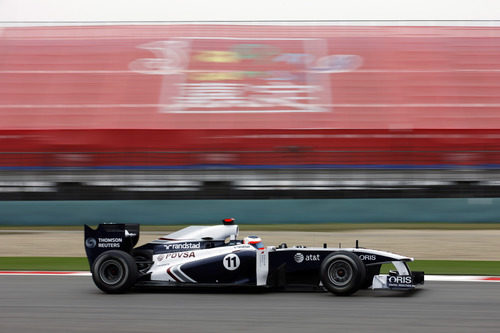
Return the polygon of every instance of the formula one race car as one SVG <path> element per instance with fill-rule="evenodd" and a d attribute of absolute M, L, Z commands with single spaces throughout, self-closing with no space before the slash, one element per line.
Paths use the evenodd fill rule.
<path fill-rule="evenodd" d="M 103 291 L 109 293 L 123 293 L 136 286 L 166 286 L 170 287 L 191 286 L 251 286 L 278 289 L 295 286 L 310 286 L 314 288 L 323 288 L 337 295 L 349 295 L 363 288 L 409 290 L 424 282 L 424 272 L 411 272 L 407 264 L 414 259 L 387 252 L 357 247 L 353 248 L 328 248 L 326 244 L 322 247 L 309 247 L 299 246 L 289 247 L 285 244 L 264 247 L 260 238 L 254 236 L 250 236 L 241 241 L 236 239 L 238 232 L 238 226 L 234 224 L 234 219 L 223 219 L 223 225 L 209 226 L 190 226 L 144 245 L 134 248 L 139 238 L 139 224 L 100 224 L 96 231 L 85 224 L 85 247 L 94 282 Z M 380 274 L 380 266 L 385 263 L 392 263 L 396 269 L 386 274 Z"/>

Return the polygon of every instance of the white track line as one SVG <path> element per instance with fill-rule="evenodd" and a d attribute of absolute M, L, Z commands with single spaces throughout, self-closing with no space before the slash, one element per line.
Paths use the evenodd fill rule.
<path fill-rule="evenodd" d="M 466 276 L 446 275 L 426 275 L 425 277 L 425 281 L 433 281 L 454 282 L 500 282 L 500 276 Z"/>
<path fill-rule="evenodd" d="M 447 275 L 425 275 L 425 281 L 452 282 L 500 282 L 500 276 L 469 276 Z M 87 271 L 0 271 L 0 276 L 91 276 L 91 273 Z"/>

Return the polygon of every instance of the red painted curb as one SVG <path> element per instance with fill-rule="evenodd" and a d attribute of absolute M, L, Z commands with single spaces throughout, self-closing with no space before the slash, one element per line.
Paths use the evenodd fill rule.
<path fill-rule="evenodd" d="M 0 271 L 0 276 L 4 275 L 5 276 L 23 275 L 28 276 L 28 275 L 37 276 L 44 276 L 42 275 L 51 276 L 90 276 L 91 274 L 90 272 L 86 271 Z"/>
<path fill-rule="evenodd" d="M 79 273 L 81 272 L 76 272 L 60 271 L 62 272 L 56 271 L 0 271 L 0 274 L 38 274 L 57 275 L 65 275 Z"/>
<path fill-rule="evenodd" d="M 499 281 L 500 283 L 500 277 L 488 277 L 483 279 L 485 281 Z"/>

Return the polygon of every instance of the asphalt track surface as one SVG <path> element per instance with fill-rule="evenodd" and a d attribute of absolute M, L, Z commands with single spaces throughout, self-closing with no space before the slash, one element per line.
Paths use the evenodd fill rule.
<path fill-rule="evenodd" d="M 362 291 L 351 297 L 338 297 L 322 292 L 275 292 L 233 291 L 174 291 L 137 292 L 121 295 L 109 295 L 101 293 L 94 285 L 90 277 L 1 276 L 0 281 L 0 332 L 154 332 L 340 332 L 486 332 L 498 332 L 500 325 L 500 283 L 487 283 L 429 282 L 420 290 L 414 293 Z"/>

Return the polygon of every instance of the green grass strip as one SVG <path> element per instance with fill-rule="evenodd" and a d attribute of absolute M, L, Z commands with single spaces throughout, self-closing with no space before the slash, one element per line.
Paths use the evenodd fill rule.
<path fill-rule="evenodd" d="M 36 270 L 59 271 L 88 271 L 89 269 L 87 258 L 83 257 L 0 257 L 0 270 Z"/>
<path fill-rule="evenodd" d="M 415 271 L 423 271 L 427 274 L 462 275 L 495 275 L 500 276 L 500 261 L 459 261 L 437 260 L 419 260 L 409 264 L 411 269 Z M 83 257 L 0 257 L 0 270 L 38 270 L 71 271 L 89 271 L 87 259 Z M 384 265 L 381 272 L 385 273 L 390 269 L 392 269 L 391 265 Z"/>
<path fill-rule="evenodd" d="M 431 260 L 418 260 L 409 264 L 411 270 L 416 271 L 423 271 L 427 274 L 434 274 L 438 275 L 442 274 L 447 275 L 449 274 L 454 275 L 493 275 L 500 276 L 500 261 L 459 261 Z"/>
<path fill-rule="evenodd" d="M 418 260 L 409 263 L 409 266 L 412 271 L 423 271 L 428 275 L 487 275 L 500 276 L 500 261 L 472 261 L 458 260 L 454 261 L 448 260 Z M 391 264 L 384 264 L 381 269 L 381 273 L 385 273 L 394 268 Z"/>

